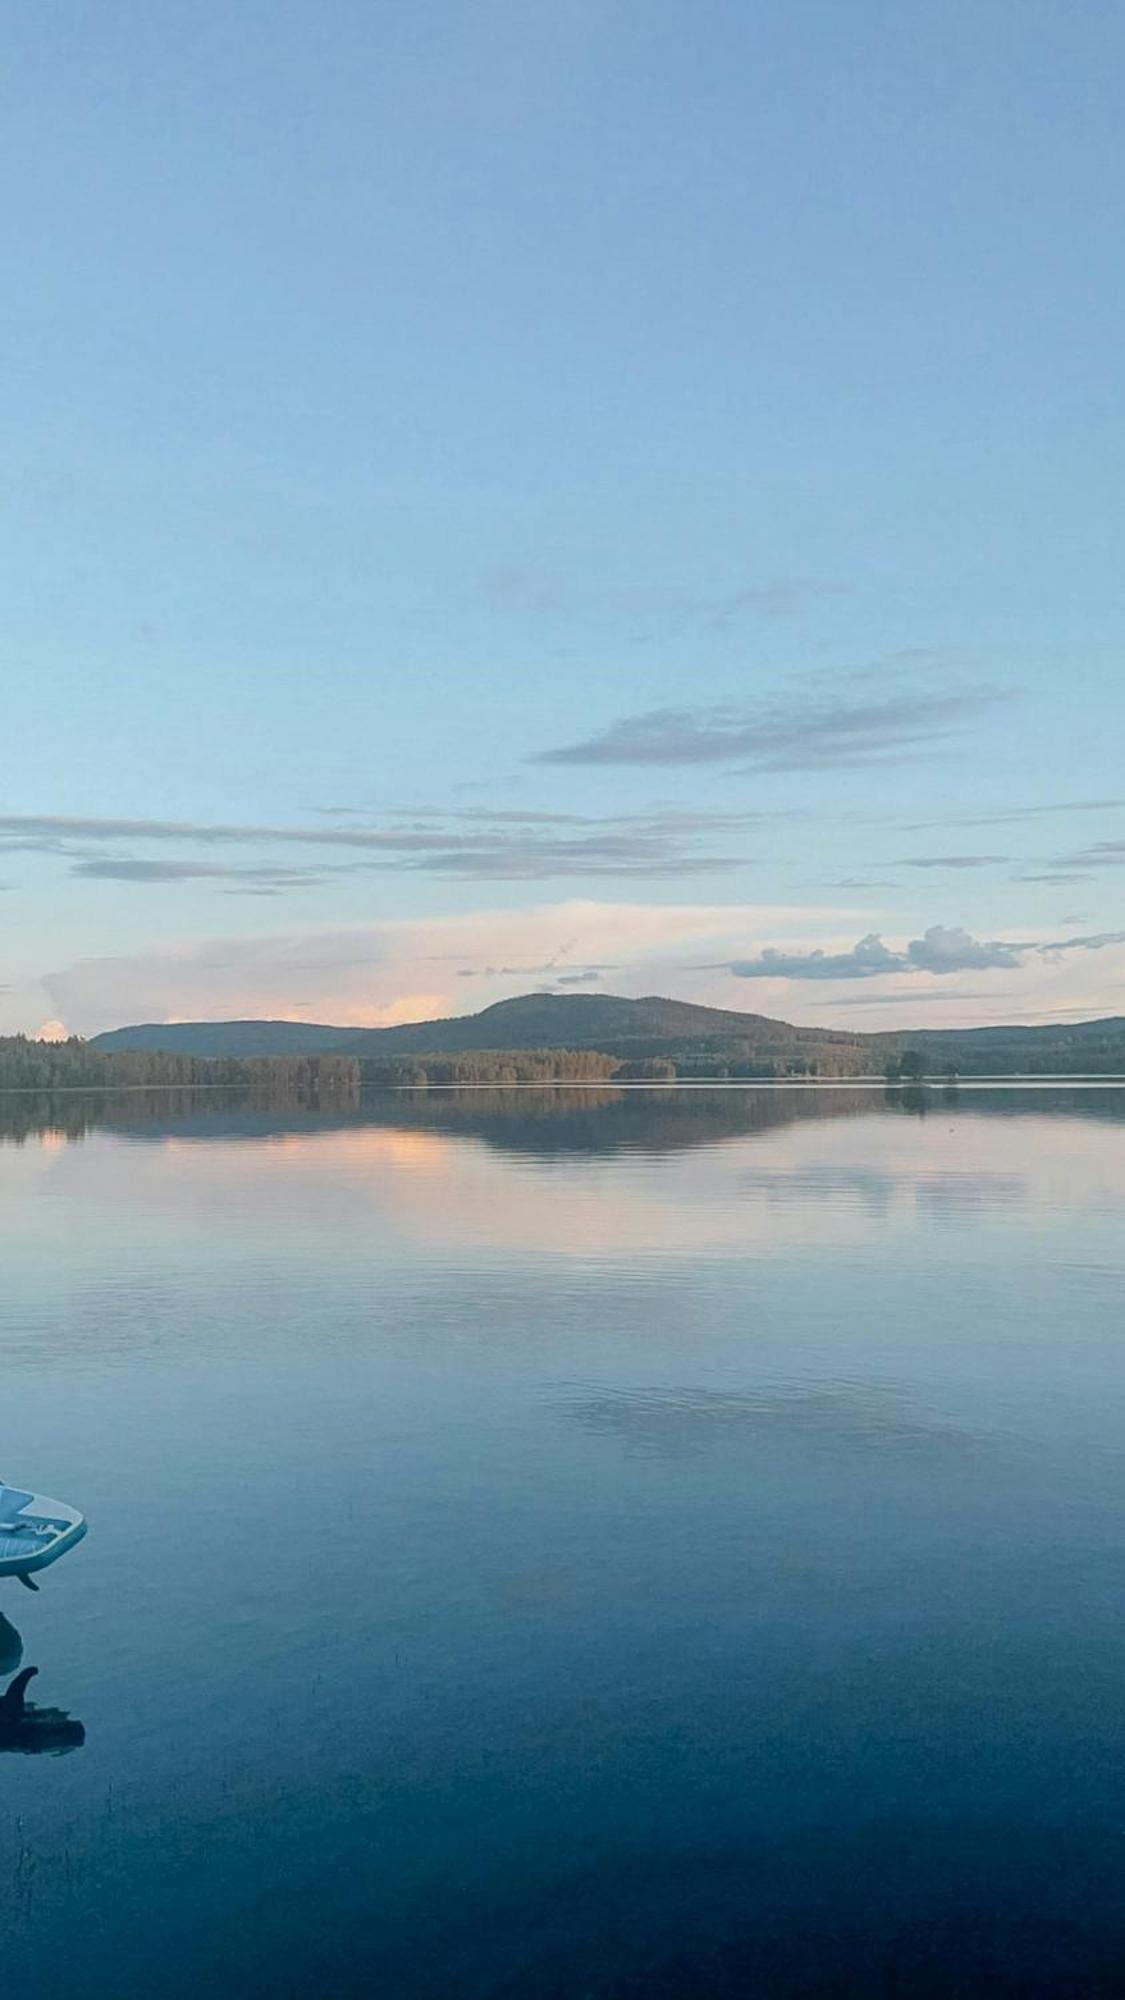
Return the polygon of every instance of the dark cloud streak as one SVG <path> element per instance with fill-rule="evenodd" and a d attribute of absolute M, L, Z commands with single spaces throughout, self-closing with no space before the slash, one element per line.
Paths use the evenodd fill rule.
<path fill-rule="evenodd" d="M 870 765 L 939 743 L 1008 696 L 1000 689 L 980 688 L 953 693 L 919 693 L 896 690 L 837 698 L 809 699 L 755 711 L 733 708 L 651 710 L 618 720 L 599 734 L 538 754 L 530 761 L 550 765 L 692 766 L 736 763 L 751 771 L 817 770 Z"/>
<path fill-rule="evenodd" d="M 901 857 L 889 865 L 920 870 L 933 870 L 942 869 L 965 870 L 1006 863 L 1011 857 L 996 854 L 944 855 Z"/>
<path fill-rule="evenodd" d="M 600 821 L 573 816 L 511 813 L 472 815 L 475 830 L 467 831 L 461 815 L 453 826 L 420 819 L 410 824 L 373 827 L 321 827 L 26 815 L 0 817 L 0 851 L 40 851 L 69 859 L 77 878 L 154 885 L 205 879 L 241 880 L 247 894 L 295 888 L 357 870 L 420 871 L 463 879 L 531 881 L 570 876 L 667 879 L 716 874 L 739 867 L 749 858 L 736 852 L 700 852 L 696 842 L 710 832 L 729 837 L 758 820 L 755 814 L 652 811 L 642 814 L 609 816 Z M 126 842 L 194 845 L 198 847 L 306 846 L 325 856 L 314 865 L 236 866 L 194 858 L 182 862 L 121 853 L 88 858 L 81 853 L 84 846 Z M 327 854 L 341 849 L 363 858 L 332 862 Z"/>
<path fill-rule="evenodd" d="M 268 886 L 272 889 L 308 886 L 324 879 L 323 872 L 317 869 L 297 870 L 228 866 L 197 861 L 182 862 L 136 858 L 105 857 L 72 862 L 69 872 L 79 878 L 149 884 L 165 884 L 197 879 L 242 880 Z"/>
<path fill-rule="evenodd" d="M 559 620 L 590 622 L 637 621 L 679 630 L 723 631 L 749 618 L 783 619 L 797 616 L 818 604 L 848 594 L 846 584 L 807 576 L 779 577 L 722 591 L 708 591 L 659 579 L 633 579 L 598 576 L 561 562 L 529 561 L 492 568 L 483 578 L 485 593 L 496 610 Z"/>

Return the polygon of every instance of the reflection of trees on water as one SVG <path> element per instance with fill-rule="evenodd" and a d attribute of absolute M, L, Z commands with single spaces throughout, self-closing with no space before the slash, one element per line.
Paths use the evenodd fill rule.
<path fill-rule="evenodd" d="M 72 1144 L 100 1131 L 139 1142 L 245 1140 L 374 1129 L 424 1130 L 475 1139 L 501 1150 L 542 1155 L 672 1151 L 770 1132 L 797 1124 L 876 1115 L 914 1118 L 956 1110 L 959 1118 L 1014 1118 L 1049 1114 L 1095 1123 L 1125 1123 L 1125 1088 L 999 1088 L 993 1091 L 910 1084 L 864 1088 L 832 1086 L 618 1088 L 613 1086 L 441 1087 L 368 1092 L 352 1107 L 317 1110 L 299 1105 L 262 1105 L 228 1090 L 158 1089 L 120 1092 L 0 1095 L 0 1146 L 48 1135 Z"/>
<path fill-rule="evenodd" d="M 423 1130 L 482 1141 L 506 1152 L 602 1154 L 631 1149 L 654 1152 L 680 1149 L 782 1128 L 796 1122 L 865 1114 L 879 1101 L 879 1091 L 821 1088 L 814 1091 L 715 1088 L 623 1089 L 600 1085 L 588 1087 L 434 1087 L 367 1094 L 356 1108 L 323 1111 L 294 1107 L 260 1107 L 224 1092 L 166 1091 L 90 1094 L 50 1098 L 0 1098 L 0 1143 L 20 1143 L 46 1133 L 73 1144 L 104 1130 L 141 1142 L 226 1138 L 233 1141 L 372 1129 Z"/>
<path fill-rule="evenodd" d="M 925 1118 L 936 1100 L 926 1085 L 919 1081 L 889 1084 L 884 1094 L 884 1100 L 890 1109 L 897 1108 L 910 1115 Z"/>
<path fill-rule="evenodd" d="M 15 1145 L 46 1135 L 74 1143 L 99 1130 L 145 1132 L 156 1139 L 178 1133 L 183 1122 L 202 1124 L 210 1109 L 219 1115 L 238 1100 L 223 1092 L 155 1089 L 125 1092 L 77 1091 L 61 1093 L 17 1092 L 0 1094 L 0 1143 Z"/>

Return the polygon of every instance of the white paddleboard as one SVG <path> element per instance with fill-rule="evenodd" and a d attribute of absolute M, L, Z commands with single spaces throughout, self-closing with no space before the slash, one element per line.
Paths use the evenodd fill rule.
<path fill-rule="evenodd" d="M 86 1532 L 86 1523 L 82 1515 L 69 1505 L 0 1482 L 0 1578 L 11 1576 L 26 1578 L 51 1565 L 82 1539 Z"/>

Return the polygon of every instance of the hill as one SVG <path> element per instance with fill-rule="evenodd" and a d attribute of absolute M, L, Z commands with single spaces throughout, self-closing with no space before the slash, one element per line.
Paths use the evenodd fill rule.
<path fill-rule="evenodd" d="M 608 1043 L 704 1041 L 711 1045 L 743 1039 L 856 1041 L 857 1036 L 797 1027 L 765 1017 L 654 996 L 632 999 L 606 995 L 530 994 L 496 1003 L 476 1013 L 379 1029 L 352 1028 L 281 1020 L 146 1024 L 109 1031 L 92 1039 L 100 1049 L 162 1049 L 202 1055 L 245 1055 L 340 1051 L 356 1054 L 418 1054 L 553 1047 L 604 1048 Z"/>
<path fill-rule="evenodd" d="M 919 1051 L 928 1069 L 954 1067 L 965 1073 L 1125 1072 L 1125 1019 L 1119 1017 L 1077 1024 L 862 1033 L 798 1026 L 768 1017 L 654 996 L 633 999 L 608 995 L 530 994 L 496 1003 L 475 1014 L 373 1029 L 277 1020 L 257 1021 L 150 1023 L 110 1031 L 94 1038 L 92 1046 L 103 1051 L 157 1051 L 212 1058 L 341 1054 L 357 1058 L 373 1076 L 381 1064 L 413 1057 L 468 1055 L 477 1052 L 552 1050 L 598 1051 L 628 1064 L 669 1063 L 684 1076 L 813 1074 L 839 1076 L 880 1073 L 908 1048 Z"/>
<path fill-rule="evenodd" d="M 352 1052 L 357 1035 L 361 1037 L 368 1031 L 286 1020 L 235 1020 L 139 1024 L 105 1032 L 92 1038 L 90 1046 L 106 1052 L 157 1051 L 209 1058 L 304 1055 L 319 1053 Z"/>

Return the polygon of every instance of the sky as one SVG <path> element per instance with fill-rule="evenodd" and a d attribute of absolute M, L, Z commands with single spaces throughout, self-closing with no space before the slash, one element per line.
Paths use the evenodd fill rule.
<path fill-rule="evenodd" d="M 235 0 L 220 9 L 179 0 L 16 0 L 5 10 L 2 118 L 3 671 L 0 746 L 0 1031 L 98 1030 L 140 1020 L 265 1016 L 374 1025 L 461 1012 L 528 990 L 662 993 L 822 1025 L 861 1029 L 1125 1015 L 1124 186 L 1119 132 L 1125 12 L 1108 0 L 434 0 Z"/>

